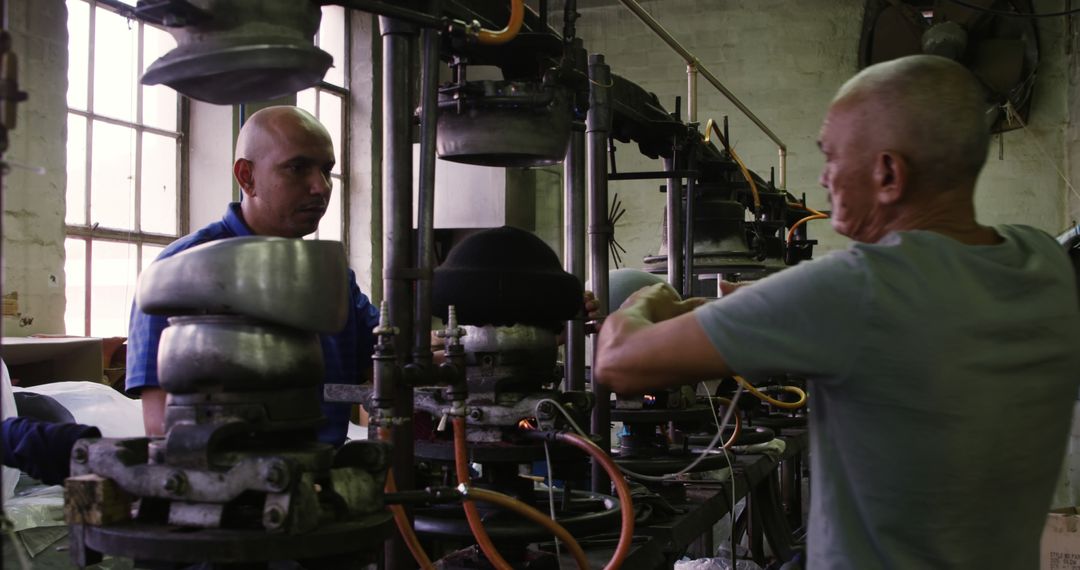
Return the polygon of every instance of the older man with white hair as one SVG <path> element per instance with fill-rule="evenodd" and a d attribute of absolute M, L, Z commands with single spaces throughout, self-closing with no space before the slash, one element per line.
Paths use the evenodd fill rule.
<path fill-rule="evenodd" d="M 607 320 L 600 334 L 596 378 L 619 393 L 739 374 L 753 381 L 787 373 L 807 378 L 810 387 L 812 488 L 808 543 L 808 568 L 900 568 L 1037 568 L 1039 539 L 1061 464 L 1080 377 L 1080 351 L 1075 350 L 1080 321 L 1075 277 L 1065 252 L 1052 237 L 1036 229 L 1015 225 L 983 226 L 975 220 L 973 193 L 988 150 L 987 104 L 982 88 L 970 72 L 956 62 L 935 56 L 911 56 L 868 67 L 845 84 L 829 107 L 818 141 L 826 160 L 820 183 L 829 191 L 834 229 L 856 241 L 847 249 L 799 265 L 742 288 L 710 304 L 681 299 L 665 284 L 640 290 Z"/>

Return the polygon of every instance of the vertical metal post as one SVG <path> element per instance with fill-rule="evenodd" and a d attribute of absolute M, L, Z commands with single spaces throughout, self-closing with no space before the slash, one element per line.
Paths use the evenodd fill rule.
<path fill-rule="evenodd" d="M 418 273 L 415 294 L 413 362 L 418 366 L 421 372 L 430 372 L 432 364 L 432 354 L 430 349 L 431 321 L 431 292 L 434 261 L 434 200 L 436 156 L 436 142 L 439 48 L 439 31 L 425 28 L 421 33 L 421 83 L 419 173 L 418 187 L 417 254 Z"/>
<path fill-rule="evenodd" d="M 687 177 L 686 184 L 686 206 L 685 210 L 683 240 L 685 255 L 683 262 L 684 272 L 681 293 L 684 298 L 693 297 L 694 279 L 694 244 L 693 240 L 694 224 L 694 195 L 696 183 L 696 176 L 692 174 Z M 696 167 L 696 161 L 694 155 L 689 153 L 687 161 L 687 170 L 694 171 Z M 669 260 L 671 256 L 669 252 Z"/>
<path fill-rule="evenodd" d="M 607 314 L 609 294 L 608 272 L 609 262 L 609 246 L 612 229 L 607 218 L 608 207 L 607 168 L 607 145 L 611 122 L 611 110 L 609 96 L 611 82 L 610 67 L 605 64 L 603 55 L 595 54 L 589 56 L 590 104 L 587 119 L 585 161 L 587 172 L 590 251 L 590 272 L 594 291 L 602 314 Z M 610 391 L 600 386 L 594 379 L 592 389 L 596 400 L 591 423 L 592 434 L 598 435 L 600 448 L 606 452 L 610 450 Z M 610 493 L 610 480 L 601 465 L 594 460 L 592 467 L 592 487 L 595 492 Z M 595 336 L 592 357 L 596 357 Z"/>
<path fill-rule="evenodd" d="M 399 370 L 404 367 L 404 360 L 411 354 L 412 303 L 410 274 L 412 251 L 410 241 L 412 226 L 412 150 L 411 146 L 412 100 L 410 89 L 410 70 L 416 30 L 413 26 L 394 19 L 379 17 L 383 45 L 382 64 L 383 86 L 382 99 L 383 129 L 382 167 L 384 251 L 383 277 L 384 292 L 390 324 L 399 328 L 395 344 Z M 394 449 L 392 466 L 398 487 L 403 491 L 414 488 L 413 457 L 413 432 L 411 421 L 413 410 L 412 388 L 407 382 L 398 381 L 382 388 L 391 393 L 392 407 L 379 409 L 380 419 L 391 421 Z M 396 570 L 413 566 L 407 549 L 399 537 L 386 543 L 386 567 Z"/>
<path fill-rule="evenodd" d="M 677 291 L 682 291 L 683 246 L 682 242 L 681 221 L 682 201 L 681 197 L 682 179 L 672 174 L 667 182 L 666 201 L 667 270 L 667 278 L 670 285 Z M 672 173 L 678 168 L 677 151 L 674 147 L 672 153 L 672 158 L 664 158 L 664 164 L 665 170 Z"/>
<path fill-rule="evenodd" d="M 697 116 L 697 83 L 698 75 L 697 64 L 696 60 L 687 64 L 687 99 L 688 123 L 695 123 L 698 121 Z"/>
<path fill-rule="evenodd" d="M 786 190 L 786 171 L 787 153 L 786 146 L 780 146 L 778 150 L 779 173 L 777 190 Z"/>
<path fill-rule="evenodd" d="M 564 269 L 585 283 L 585 229 L 586 207 L 585 170 L 585 140 L 584 125 L 575 124 L 564 163 Z M 585 315 L 580 315 L 567 322 L 567 340 L 565 346 L 565 390 L 582 391 L 585 387 L 584 375 L 585 367 L 584 356 L 585 340 L 584 325 Z M 606 170 L 606 159 L 603 163 Z"/>

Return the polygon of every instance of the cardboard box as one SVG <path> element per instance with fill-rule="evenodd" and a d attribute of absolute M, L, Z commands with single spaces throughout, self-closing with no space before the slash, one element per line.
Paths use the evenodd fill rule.
<path fill-rule="evenodd" d="M 85 381 L 102 382 L 103 374 L 102 340 L 98 338 L 76 337 L 4 337 L 0 346 L 0 356 L 8 367 L 13 385 L 24 387 L 59 381 Z"/>
<path fill-rule="evenodd" d="M 1080 507 L 1068 507 L 1051 510 L 1047 518 L 1041 541 L 1040 556 L 1040 570 L 1080 570 Z"/>

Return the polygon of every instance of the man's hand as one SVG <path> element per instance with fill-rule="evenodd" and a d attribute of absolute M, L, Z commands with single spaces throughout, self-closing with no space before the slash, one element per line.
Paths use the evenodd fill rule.
<path fill-rule="evenodd" d="M 639 290 L 631 295 L 619 309 L 637 312 L 648 321 L 655 323 L 665 321 L 691 311 L 707 302 L 705 298 L 689 298 L 683 301 L 679 295 L 668 283 L 659 283 Z"/>
<path fill-rule="evenodd" d="M 719 289 L 722 296 L 726 296 L 735 292 L 740 288 L 752 284 L 749 282 L 744 282 L 736 283 L 723 280 L 719 282 Z"/>
<path fill-rule="evenodd" d="M 584 309 L 587 319 L 591 320 L 599 318 L 601 316 L 600 305 L 596 298 L 594 292 L 586 290 L 584 293 Z"/>

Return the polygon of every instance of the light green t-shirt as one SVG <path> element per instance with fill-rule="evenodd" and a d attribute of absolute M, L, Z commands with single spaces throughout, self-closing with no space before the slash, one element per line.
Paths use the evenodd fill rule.
<path fill-rule="evenodd" d="M 1005 242 L 989 246 L 969 246 L 929 231 L 895 232 L 875 244 L 859 244 L 776 274 L 696 310 L 696 318 L 732 369 L 754 381 L 785 372 L 804 377 L 810 384 L 811 449 L 811 504 L 808 544 L 808 569 L 1037 568 L 1039 540 L 1061 464 L 1080 378 L 1080 316 L 1074 272 L 1062 247 L 1046 233 L 1024 226 L 995 227 Z"/>

